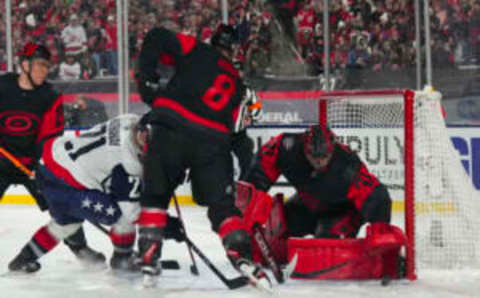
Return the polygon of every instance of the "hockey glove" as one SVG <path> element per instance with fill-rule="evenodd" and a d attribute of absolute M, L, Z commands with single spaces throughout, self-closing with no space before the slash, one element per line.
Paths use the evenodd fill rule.
<path fill-rule="evenodd" d="M 146 75 L 145 74 L 137 73 L 136 76 L 137 85 L 137 89 L 142 99 L 146 104 L 151 105 L 156 97 L 157 97 L 160 86 L 158 77 Z"/>
<path fill-rule="evenodd" d="M 165 239 L 173 239 L 178 242 L 186 241 L 185 240 L 185 233 L 182 228 L 179 220 L 178 217 L 175 217 L 168 215 L 167 224 L 164 231 L 164 235 Z"/>

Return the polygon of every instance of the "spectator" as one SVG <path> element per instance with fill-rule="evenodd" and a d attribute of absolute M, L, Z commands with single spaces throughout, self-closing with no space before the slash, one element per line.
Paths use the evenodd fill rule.
<path fill-rule="evenodd" d="M 92 79 L 96 77 L 98 73 L 98 70 L 94 60 L 93 60 L 91 56 L 84 56 L 81 60 L 81 78 L 87 80 Z"/>
<path fill-rule="evenodd" d="M 263 75 L 270 63 L 268 54 L 266 48 L 261 46 L 259 38 L 254 38 L 250 43 L 247 50 L 245 59 L 246 63 L 244 72 L 246 76 L 250 77 L 259 76 Z"/>
<path fill-rule="evenodd" d="M 66 57 L 65 61 L 61 62 L 59 68 L 59 78 L 62 80 L 76 80 L 80 79 L 81 75 L 81 66 L 79 62 L 75 58 L 74 54 L 69 53 Z"/>
<path fill-rule="evenodd" d="M 117 26 L 114 14 L 107 17 L 107 23 L 105 26 L 105 30 L 107 34 L 107 42 L 105 46 L 105 50 L 106 64 L 107 70 L 110 75 L 118 75 L 118 68 L 117 35 Z"/>
<path fill-rule="evenodd" d="M 85 53 L 87 49 L 86 44 L 87 46 L 87 39 L 86 32 L 83 26 L 79 23 L 79 19 L 76 14 L 72 14 L 69 18 L 69 25 L 64 28 L 61 33 L 61 37 L 63 42 L 66 54 L 79 55 Z"/>
<path fill-rule="evenodd" d="M 101 71 L 103 65 L 102 62 L 106 60 L 106 45 L 109 39 L 108 35 L 103 27 L 103 22 L 100 18 L 93 21 L 93 27 L 89 33 L 88 43 L 88 47 L 91 54 L 91 58 L 92 58 L 95 64 L 97 71 Z"/>
<path fill-rule="evenodd" d="M 366 68 L 369 62 L 370 55 L 369 54 L 366 48 L 366 43 L 367 42 L 362 39 L 360 39 L 357 43 L 357 44 L 352 47 L 348 54 L 348 58 L 347 67 L 351 69 L 362 69 Z"/>
<path fill-rule="evenodd" d="M 108 119 L 104 103 L 99 100 L 87 97 L 81 94 L 77 96 L 76 100 L 71 104 L 65 104 L 64 106 L 66 127 L 70 128 L 73 127 L 79 127 L 83 128 L 88 127 L 107 121 Z"/>

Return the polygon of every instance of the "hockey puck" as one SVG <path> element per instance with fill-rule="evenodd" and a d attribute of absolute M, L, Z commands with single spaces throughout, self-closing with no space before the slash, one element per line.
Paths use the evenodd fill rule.
<path fill-rule="evenodd" d="M 180 268 L 180 267 L 179 263 L 175 260 L 160 260 L 162 269 L 173 270 L 179 270 Z"/>

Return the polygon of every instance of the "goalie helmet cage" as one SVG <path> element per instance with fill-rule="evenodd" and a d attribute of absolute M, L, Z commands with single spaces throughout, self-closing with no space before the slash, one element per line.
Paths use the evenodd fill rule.
<path fill-rule="evenodd" d="M 411 280 L 417 279 L 417 270 L 438 268 L 457 269 L 468 267 L 479 267 L 478 232 L 480 225 L 480 219 L 478 195 L 467 173 L 462 166 L 458 152 L 454 148 L 447 131 L 442 110 L 440 93 L 408 90 L 375 90 L 373 91 L 338 91 L 322 93 L 319 97 L 318 120 L 324 124 L 328 124 L 337 135 L 339 141 L 345 143 L 358 152 L 369 168 L 388 188 L 394 202 L 394 206 L 404 208 L 404 227 L 408 242 L 406 249 L 406 277 Z"/>

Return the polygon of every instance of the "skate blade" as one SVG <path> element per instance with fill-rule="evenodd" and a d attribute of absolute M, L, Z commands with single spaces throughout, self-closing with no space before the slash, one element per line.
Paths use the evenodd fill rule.
<path fill-rule="evenodd" d="M 270 280 L 266 276 L 263 278 L 258 278 L 250 272 L 249 272 L 248 268 L 246 269 L 241 266 L 239 269 L 240 273 L 244 276 L 248 278 L 250 285 L 264 292 L 269 294 L 273 294 L 274 293 L 273 286 Z"/>
<path fill-rule="evenodd" d="M 155 276 L 147 274 L 143 274 L 143 279 L 142 284 L 143 288 L 152 288 L 156 287 L 158 278 L 158 276 Z"/>
<path fill-rule="evenodd" d="M 141 279 L 143 275 L 141 271 L 140 270 L 136 271 L 128 270 L 114 269 L 110 269 L 111 274 L 116 278 L 126 280 L 137 280 Z"/>
<path fill-rule="evenodd" d="M 89 271 L 99 272 L 102 271 L 106 270 L 110 267 L 105 263 L 91 263 L 93 262 L 79 260 L 81 267 Z"/>

